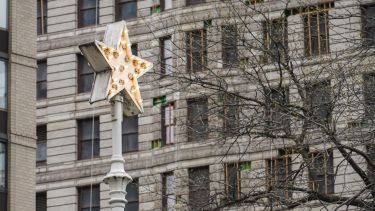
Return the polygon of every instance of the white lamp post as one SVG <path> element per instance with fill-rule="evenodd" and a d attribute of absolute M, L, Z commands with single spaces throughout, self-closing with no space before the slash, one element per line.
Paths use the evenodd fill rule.
<path fill-rule="evenodd" d="M 109 100 L 111 104 L 112 122 L 112 147 L 111 168 L 109 173 L 105 176 L 103 181 L 109 185 L 110 205 L 112 211 L 123 211 L 127 202 L 125 198 L 126 194 L 126 185 L 133 180 L 124 170 L 124 160 L 122 154 L 122 127 L 123 115 L 130 116 L 137 115 L 143 112 L 142 100 L 137 79 L 146 72 L 152 68 L 152 63 L 133 55 L 131 51 L 131 46 L 125 21 L 122 21 L 107 25 L 103 41 L 104 42 L 96 41 L 78 46 L 95 73 L 95 77 L 90 99 L 90 104 L 102 100 Z"/>

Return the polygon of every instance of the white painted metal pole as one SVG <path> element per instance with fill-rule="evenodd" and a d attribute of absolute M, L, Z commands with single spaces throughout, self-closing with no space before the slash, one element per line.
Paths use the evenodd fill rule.
<path fill-rule="evenodd" d="M 129 182 L 133 179 L 125 172 L 124 167 L 125 162 L 122 155 L 122 134 L 123 108 L 123 97 L 119 94 L 112 98 L 111 113 L 112 111 L 112 148 L 111 167 L 110 171 L 103 180 L 105 183 L 109 185 L 109 192 L 110 198 L 109 203 L 112 211 L 123 211 L 127 202 L 125 198 L 126 194 L 126 187 Z"/>

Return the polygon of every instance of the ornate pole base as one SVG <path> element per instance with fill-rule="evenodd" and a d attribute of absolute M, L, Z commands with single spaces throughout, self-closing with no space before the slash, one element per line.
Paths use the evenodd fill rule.
<path fill-rule="evenodd" d="M 132 179 L 126 172 L 120 173 L 121 172 L 113 173 L 109 172 L 104 178 L 103 181 L 107 184 L 109 185 L 109 189 L 110 189 L 109 193 L 110 197 L 109 203 L 112 211 L 123 211 L 127 202 L 125 198 L 126 194 L 127 194 L 126 189 L 127 184 L 132 181 Z"/>

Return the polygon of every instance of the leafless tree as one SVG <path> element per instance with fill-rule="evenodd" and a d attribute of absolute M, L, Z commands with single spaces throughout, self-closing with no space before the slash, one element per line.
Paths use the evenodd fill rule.
<path fill-rule="evenodd" d="M 160 59 L 155 62 L 155 73 L 152 77 L 158 81 L 166 94 L 180 93 L 180 99 L 186 99 L 186 115 L 176 115 L 177 135 L 186 134 L 185 140 L 210 144 L 220 158 L 215 164 L 222 167 L 215 170 L 210 167 L 210 175 L 215 171 L 225 175 L 225 179 L 218 179 L 214 177 L 190 180 L 191 187 L 196 183 L 200 188 L 209 182 L 216 189 L 209 189 L 210 197 L 203 201 L 185 202 L 195 209 L 206 209 L 219 210 L 234 206 L 272 210 L 283 210 L 319 207 L 323 210 L 343 210 L 348 209 L 375 210 L 375 152 L 373 115 L 375 110 L 375 75 L 373 71 L 375 7 L 371 5 L 363 5 L 358 2 L 274 1 L 250 0 L 246 1 L 218 1 L 180 13 L 171 11 L 173 18 L 161 18 L 157 25 L 147 25 L 155 38 L 160 39 Z M 159 37 L 163 35 L 170 33 L 171 37 Z"/>

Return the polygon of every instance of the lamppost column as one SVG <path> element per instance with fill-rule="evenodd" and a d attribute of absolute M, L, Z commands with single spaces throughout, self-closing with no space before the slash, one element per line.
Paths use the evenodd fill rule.
<path fill-rule="evenodd" d="M 109 203 L 112 211 L 123 211 L 127 202 L 125 198 L 126 194 L 126 187 L 128 183 L 132 181 L 132 178 L 125 172 L 124 167 L 125 162 L 122 155 L 122 134 L 123 108 L 123 97 L 118 94 L 111 101 L 112 128 L 112 148 L 111 167 L 110 171 L 103 180 L 105 183 L 109 185 L 109 192 L 110 198 Z"/>

